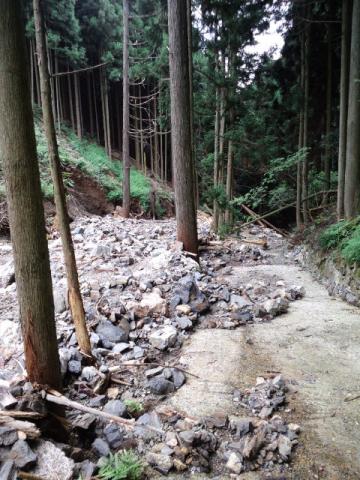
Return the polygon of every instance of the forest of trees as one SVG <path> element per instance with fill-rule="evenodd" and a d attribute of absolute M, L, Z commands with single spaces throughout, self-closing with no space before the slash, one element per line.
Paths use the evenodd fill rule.
<path fill-rule="evenodd" d="M 114 162 L 122 161 L 122 211 L 124 218 L 131 215 L 130 169 L 136 168 L 160 182 L 168 183 L 174 189 L 178 239 L 195 258 L 198 250 L 196 208 L 201 206 L 212 212 L 214 232 L 226 232 L 240 219 L 245 205 L 260 214 L 283 211 L 288 225 L 294 223 L 300 230 L 311 222 L 320 208 L 337 205 L 337 219 L 352 219 L 360 214 L 360 0 L 307 1 L 255 0 L 150 0 L 33 0 L 2 0 L 0 8 L 0 156 L 5 182 L 27 365 L 31 381 L 60 387 L 51 284 L 34 132 L 32 108 L 42 110 L 54 188 L 54 195 L 66 266 L 70 307 L 80 348 L 91 363 L 91 351 L 77 275 L 56 134 L 65 123 L 81 138 L 85 137 L 104 146 L 107 154 Z M 281 55 L 276 59 L 272 52 L 257 54 L 248 47 L 276 20 L 285 40 Z"/>

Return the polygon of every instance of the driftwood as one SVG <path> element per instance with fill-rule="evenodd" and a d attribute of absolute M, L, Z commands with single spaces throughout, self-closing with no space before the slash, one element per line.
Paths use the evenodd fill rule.
<path fill-rule="evenodd" d="M 258 220 L 262 220 L 267 218 L 280 212 L 296 205 L 296 201 L 295 201 L 288 204 L 273 211 L 267 213 L 263 215 L 257 217 L 257 218 L 245 223 L 240 225 L 236 227 L 236 230 L 239 230 L 244 227 L 250 225 L 254 223 Z M 319 195 L 326 193 L 330 194 L 331 193 L 335 193 L 338 191 L 334 190 L 328 190 L 330 191 L 326 191 L 316 192 L 316 193 L 309 196 L 304 199 L 303 198 L 301 203 L 302 203 Z"/>
<path fill-rule="evenodd" d="M 144 367 L 156 367 L 169 368 L 173 368 L 183 372 L 183 373 L 187 374 L 196 378 L 200 378 L 200 377 L 180 367 L 172 365 L 168 365 L 156 363 L 134 363 L 126 362 L 118 366 L 110 367 L 109 370 L 111 373 L 115 373 L 119 371 L 124 367 L 139 367 L 137 368 Z"/>
<path fill-rule="evenodd" d="M 258 219 L 257 220 L 258 215 L 248 207 L 246 205 L 242 204 L 241 203 L 241 208 L 247 213 L 254 218 L 255 221 L 256 219 L 256 224 L 257 222 L 260 226 L 265 227 L 265 222 Z"/>
<path fill-rule="evenodd" d="M 288 234 L 282 230 L 278 228 L 268 221 L 269 220 L 263 219 L 262 221 L 265 225 L 278 233 L 283 236 L 287 236 Z M 251 215 L 254 219 L 260 215 L 257 214 L 252 210 L 248 207 L 246 205 L 242 204 L 241 206 L 245 211 L 246 212 Z"/>
<path fill-rule="evenodd" d="M 257 240 L 255 239 L 251 240 L 247 239 L 240 239 L 240 242 L 244 243 L 251 244 L 259 245 L 265 249 L 268 248 L 267 240 L 265 239 L 261 239 Z"/>
<path fill-rule="evenodd" d="M 17 431 L 19 435 L 24 434 L 27 438 L 34 439 L 40 437 L 40 431 L 34 424 L 27 421 L 17 420 L 9 416 L 0 416 L 0 426 L 8 427 L 12 429 Z"/>
<path fill-rule="evenodd" d="M 39 419 L 44 418 L 45 415 L 38 412 L 34 412 L 30 411 L 30 412 L 26 411 L 8 410 L 0 410 L 0 423 L 2 417 L 9 417 L 26 420 L 35 420 Z"/>
<path fill-rule="evenodd" d="M 134 428 L 134 420 L 125 419 L 94 408 L 83 405 L 77 402 L 71 400 L 66 397 L 57 391 L 52 389 L 47 390 L 42 392 L 42 394 L 44 399 L 49 402 L 76 410 L 91 414 L 122 426 L 128 430 Z M 151 426 L 147 425 L 142 425 L 142 427 L 161 434 L 164 432 Z"/>
<path fill-rule="evenodd" d="M 25 480 L 47 480 L 43 477 L 42 477 L 35 475 L 34 474 L 22 471 L 18 471 L 20 472 L 17 472 L 17 478 L 19 478 Z"/>

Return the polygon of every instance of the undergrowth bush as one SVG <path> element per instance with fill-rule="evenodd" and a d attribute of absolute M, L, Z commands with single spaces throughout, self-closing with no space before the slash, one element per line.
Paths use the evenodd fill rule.
<path fill-rule="evenodd" d="M 343 220 L 330 226 L 323 231 L 319 238 L 320 247 L 326 250 L 337 250 L 347 263 L 351 264 L 356 263 L 360 263 L 360 216 L 355 219 L 349 221 Z"/>

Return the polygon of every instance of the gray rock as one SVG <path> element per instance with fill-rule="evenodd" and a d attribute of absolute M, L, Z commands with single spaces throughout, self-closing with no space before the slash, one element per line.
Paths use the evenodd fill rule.
<path fill-rule="evenodd" d="M 112 350 L 114 354 L 121 354 L 126 351 L 130 349 L 130 345 L 131 344 L 122 342 L 120 343 L 115 344 Z"/>
<path fill-rule="evenodd" d="M 26 470 L 36 464 L 37 459 L 37 455 L 32 451 L 28 444 L 25 440 L 18 440 L 12 447 L 10 453 L 10 457 L 14 462 L 17 468 L 24 469 Z"/>
<path fill-rule="evenodd" d="M 96 332 L 101 338 L 113 343 L 123 342 L 127 342 L 129 334 L 129 331 L 127 331 L 123 328 L 118 327 L 120 326 L 113 325 L 110 321 L 106 320 L 102 320 L 98 325 L 96 329 Z"/>
<path fill-rule="evenodd" d="M 231 294 L 230 299 L 230 304 L 234 305 L 238 308 L 243 308 L 248 307 L 252 305 L 251 301 L 244 297 L 240 295 L 235 294 Z"/>
<path fill-rule="evenodd" d="M 73 474 L 74 472 L 74 461 L 66 456 L 62 450 L 49 441 L 39 440 L 36 447 L 35 452 L 38 458 L 37 464 L 35 468 L 32 472 L 39 477 L 48 480 L 70 480 L 74 478 Z"/>
<path fill-rule="evenodd" d="M 17 431 L 9 427 L 5 426 L 0 426 L 0 446 L 2 446 L 7 447 L 12 445 L 18 440 L 18 436 Z"/>
<path fill-rule="evenodd" d="M 246 310 L 236 310 L 231 312 L 231 319 L 241 324 L 245 324 L 248 322 L 252 321 L 253 317 L 252 313 L 250 311 Z"/>
<path fill-rule="evenodd" d="M 159 366 L 161 367 L 156 367 L 152 369 L 146 370 L 145 372 L 145 376 L 148 378 L 154 377 L 155 376 L 161 374 L 164 369 L 164 367 Z"/>
<path fill-rule="evenodd" d="M 168 455 L 164 455 L 151 452 L 149 452 L 146 456 L 146 460 L 149 464 L 153 466 L 162 473 L 166 474 L 170 471 L 173 466 L 173 462 L 172 458 Z"/>
<path fill-rule="evenodd" d="M 67 306 L 66 299 L 65 295 L 63 291 L 59 289 L 55 289 L 54 292 L 54 306 L 55 312 L 56 314 L 60 314 L 67 310 Z"/>
<path fill-rule="evenodd" d="M 90 383 L 98 376 L 98 372 L 96 368 L 93 366 L 88 366 L 84 367 L 81 374 L 81 378 L 87 382 Z"/>
<path fill-rule="evenodd" d="M 181 371 L 175 368 L 173 369 L 172 370 L 172 380 L 174 384 L 176 389 L 178 389 L 186 382 L 186 378 L 185 374 Z"/>
<path fill-rule="evenodd" d="M 109 455 L 110 451 L 109 445 L 102 439 L 101 438 L 97 438 L 92 444 L 92 448 L 99 456 L 103 456 L 105 457 Z"/>
<path fill-rule="evenodd" d="M 176 319 L 176 323 L 179 329 L 184 330 L 188 330 L 192 328 L 193 326 L 193 324 L 191 320 L 186 316 L 181 316 L 183 317 L 179 317 Z"/>
<path fill-rule="evenodd" d="M 140 437 L 145 441 L 152 439 L 158 436 L 162 430 L 162 424 L 160 418 L 156 412 L 152 411 L 152 412 L 144 414 L 137 419 L 134 429 L 135 436 Z M 149 426 L 159 430 L 159 433 L 153 430 L 146 428 L 146 426 Z"/>
<path fill-rule="evenodd" d="M 239 454 L 235 452 L 231 452 L 229 456 L 228 460 L 226 464 L 226 468 L 237 475 L 240 474 L 243 468 L 242 458 Z"/>
<path fill-rule="evenodd" d="M 144 349 L 138 346 L 135 346 L 133 350 L 133 354 L 135 359 L 138 359 L 143 357 L 144 355 Z"/>
<path fill-rule="evenodd" d="M 195 433 L 191 430 L 186 430 L 188 431 L 184 431 L 180 432 L 179 436 L 184 444 L 187 446 L 192 446 L 194 442 L 195 438 Z"/>
<path fill-rule="evenodd" d="M 164 350 L 172 346 L 176 343 L 177 336 L 177 332 L 174 326 L 167 325 L 157 330 L 150 334 L 149 339 L 150 344 L 154 347 L 160 350 Z"/>
<path fill-rule="evenodd" d="M 124 433 L 122 429 L 118 425 L 114 424 L 109 424 L 105 426 L 104 430 L 104 434 L 109 445 L 111 449 L 118 449 L 121 445 L 123 441 L 124 437 Z"/>
<path fill-rule="evenodd" d="M 109 400 L 105 405 L 103 409 L 104 412 L 117 416 L 122 417 L 126 415 L 127 411 L 127 409 L 124 403 L 120 400 Z"/>
<path fill-rule="evenodd" d="M 68 363 L 68 370 L 69 372 L 77 375 L 81 373 L 81 367 L 82 369 L 81 362 L 77 360 L 70 360 Z"/>
<path fill-rule="evenodd" d="M 3 464 L 0 469 L 0 479 L 3 480 L 16 480 L 17 476 L 15 470 L 15 466 L 13 461 L 11 460 L 6 460 Z"/>
<path fill-rule="evenodd" d="M 289 457 L 291 453 L 292 447 L 292 443 L 290 439 L 286 436 L 281 434 L 279 435 L 278 444 L 278 449 L 279 453 L 282 458 L 282 459 L 287 460 Z"/>
<path fill-rule="evenodd" d="M 148 386 L 150 389 L 151 393 L 158 395 L 164 395 L 173 392 L 175 389 L 174 383 L 173 383 L 161 376 L 156 376 L 158 377 L 154 377 L 148 382 Z"/>

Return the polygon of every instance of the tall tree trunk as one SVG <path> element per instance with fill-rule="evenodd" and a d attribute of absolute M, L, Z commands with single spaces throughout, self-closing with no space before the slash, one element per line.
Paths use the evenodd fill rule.
<path fill-rule="evenodd" d="M 40 85 L 39 74 L 38 65 L 37 61 L 34 62 L 35 72 L 35 78 L 36 92 L 37 102 L 38 106 L 41 106 L 41 100 Z M 34 54 L 36 60 L 36 52 L 34 47 Z"/>
<path fill-rule="evenodd" d="M 31 81 L 30 85 L 31 89 L 31 102 L 33 106 L 35 103 L 34 84 L 34 53 L 33 42 L 31 38 L 30 41 L 30 75 Z"/>
<path fill-rule="evenodd" d="M 87 72 L 87 85 L 88 105 L 88 110 L 90 129 L 90 137 L 93 138 L 94 136 L 94 124 L 93 107 L 92 100 L 91 79 L 91 71 Z"/>
<path fill-rule="evenodd" d="M 349 88 L 350 43 L 351 37 L 352 0 L 343 0 L 342 7 L 342 29 L 341 52 L 341 69 L 340 92 L 340 108 L 339 131 L 338 175 L 338 185 L 337 208 L 337 213 L 338 221 L 344 217 L 344 197 L 345 179 L 346 157 L 347 127 L 348 102 Z"/>
<path fill-rule="evenodd" d="M 100 131 L 99 124 L 98 105 L 97 101 L 95 83 L 94 72 L 92 72 L 92 82 L 93 96 L 93 100 L 95 115 L 96 138 L 98 145 L 100 142 Z"/>
<path fill-rule="evenodd" d="M 111 142 L 111 137 L 110 118 L 109 105 L 108 84 L 105 70 L 104 72 L 104 105 L 105 109 L 106 135 L 107 137 L 106 141 L 107 147 L 107 153 L 110 158 L 111 158 L 112 153 Z"/>
<path fill-rule="evenodd" d="M 216 89 L 215 112 L 214 135 L 214 168 L 213 185 L 215 190 L 217 189 L 219 180 L 219 140 L 220 118 L 220 94 L 218 86 Z M 216 233 L 218 229 L 219 210 L 217 198 L 215 198 L 213 204 L 213 228 Z"/>
<path fill-rule="evenodd" d="M 60 84 L 60 80 L 58 76 L 57 75 L 55 79 L 56 93 L 56 108 L 57 116 L 58 132 L 60 135 L 61 131 L 61 99 Z M 55 57 L 55 73 L 58 73 L 58 60 L 56 56 Z"/>
<path fill-rule="evenodd" d="M 72 75 L 70 74 L 67 75 L 68 89 L 69 105 L 70 115 L 71 125 L 74 132 L 75 132 L 75 119 L 73 102 L 73 98 L 72 79 Z M 69 73 L 69 63 L 67 69 Z"/>
<path fill-rule="evenodd" d="M 299 119 L 299 126 L 298 149 L 299 153 L 303 149 L 304 145 L 304 100 L 305 58 L 305 37 L 304 32 L 302 32 L 300 42 L 301 55 L 300 74 L 300 85 L 301 99 Z M 302 160 L 299 159 L 297 163 L 297 181 L 296 204 L 296 220 L 297 228 L 300 229 L 302 225 L 302 168 Z"/>
<path fill-rule="evenodd" d="M 360 0 L 353 0 L 352 24 L 351 43 L 350 62 L 349 85 L 348 117 L 347 120 L 347 140 L 346 149 L 347 155 L 345 177 L 345 190 L 344 205 L 346 218 L 350 219 L 360 214 L 360 20 Z"/>
<path fill-rule="evenodd" d="M 171 111 L 172 153 L 173 177 L 174 182 L 177 228 L 177 240 L 183 242 L 184 249 L 197 255 L 198 251 L 197 223 L 194 199 L 194 182 L 193 175 L 194 171 L 192 158 L 190 122 L 190 101 L 189 68 L 187 30 L 187 18 L 186 11 L 183 7 L 183 0 L 168 0 L 169 53 Z"/>
<path fill-rule="evenodd" d="M 225 99 L 226 91 L 225 87 L 221 87 L 220 96 L 220 117 L 219 140 L 219 165 L 218 186 L 223 189 L 224 186 L 224 157 L 225 135 Z M 218 226 L 223 225 L 223 212 L 219 207 L 218 212 L 218 218 L 217 222 Z M 225 79 L 225 58 L 223 55 L 222 66 L 222 71 Z"/>
<path fill-rule="evenodd" d="M 47 58 L 44 21 L 42 10 L 42 0 L 33 0 L 36 37 L 36 42 L 40 75 L 42 103 L 43 109 L 44 126 L 47 139 L 51 170 L 54 188 L 54 196 L 62 243 L 67 277 L 69 301 L 71 311 L 75 327 L 78 343 L 81 350 L 86 355 L 91 356 L 91 348 L 89 336 L 86 327 L 85 314 L 81 296 L 76 264 L 75 256 L 66 204 L 66 198 L 61 171 L 61 167 L 56 136 L 54 117 L 52 109 L 50 81 L 50 77 L 47 65 Z"/>
<path fill-rule="evenodd" d="M 15 267 L 16 284 L 24 348 L 26 370 L 30 381 L 34 383 L 60 389 L 61 385 L 60 367 L 54 315 L 54 308 L 51 277 L 38 165 L 30 93 L 26 65 L 25 37 L 19 4 L 13 0 L 3 0 L 1 4 L 0 27 L 0 92 L 0 154 L 5 182 Z"/>
<path fill-rule="evenodd" d="M 326 117 L 325 142 L 324 169 L 325 176 L 324 189 L 326 192 L 330 190 L 331 180 L 331 122 L 332 100 L 332 25 L 328 23 L 327 30 L 328 35 L 327 44 L 327 73 L 326 96 Z M 328 194 L 324 194 L 324 202 L 328 202 L 327 201 Z"/>
<path fill-rule="evenodd" d="M 310 24 L 307 23 L 305 33 L 305 46 L 304 73 L 304 114 L 303 147 L 308 149 L 308 128 L 309 106 L 309 68 L 310 46 Z M 303 163 L 302 176 L 302 193 L 303 215 L 304 224 L 306 225 L 308 222 L 308 181 L 309 159 L 308 150 L 304 157 Z"/>
<path fill-rule="evenodd" d="M 140 132 L 140 153 L 142 170 L 146 173 L 146 158 L 144 150 L 143 126 L 143 119 L 142 108 L 143 110 L 142 102 L 141 87 L 139 84 L 139 92 L 138 96 L 140 104 L 139 114 L 140 118 L 139 122 Z"/>
<path fill-rule="evenodd" d="M 79 139 L 82 139 L 82 128 L 81 107 L 81 99 L 79 81 L 79 74 L 75 72 L 74 77 L 75 101 L 76 113 L 76 123 L 77 135 Z"/>
<path fill-rule="evenodd" d="M 167 182 L 168 176 L 168 133 L 165 134 L 165 139 L 164 144 L 165 142 L 164 151 L 164 181 Z"/>
<path fill-rule="evenodd" d="M 123 214 L 125 218 L 128 218 L 130 213 L 130 168 L 129 145 L 129 54 L 128 50 L 129 44 L 129 0 L 123 0 L 123 137 L 122 148 L 123 170 Z"/>

